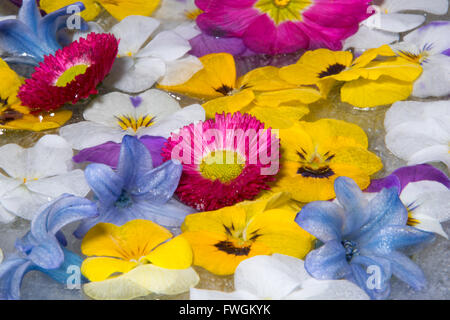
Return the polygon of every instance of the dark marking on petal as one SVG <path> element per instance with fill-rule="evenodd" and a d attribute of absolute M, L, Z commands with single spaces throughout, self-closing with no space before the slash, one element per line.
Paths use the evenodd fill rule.
<path fill-rule="evenodd" d="M 327 166 L 321 168 L 315 169 L 311 168 L 307 166 L 302 166 L 304 167 L 300 167 L 297 171 L 297 174 L 301 174 L 303 177 L 312 178 L 328 178 L 334 175 L 335 174 L 333 170 Z"/>
<path fill-rule="evenodd" d="M 214 245 L 218 250 L 219 250 L 231 255 L 240 256 L 248 256 L 248 255 L 250 251 L 250 246 L 242 247 L 236 247 L 232 242 L 228 241 L 221 241 Z"/>
<path fill-rule="evenodd" d="M 16 110 L 9 108 L 6 109 L 0 113 L 0 125 L 4 125 L 9 122 L 16 120 L 22 119 L 24 115 L 20 112 Z"/>
<path fill-rule="evenodd" d="M 340 73 L 347 68 L 345 67 L 347 66 L 337 63 L 329 66 L 328 66 L 327 70 L 321 72 L 318 76 L 319 78 L 323 78 L 328 76 L 335 75 Z"/>
<path fill-rule="evenodd" d="M 225 96 L 226 96 L 235 89 L 233 89 L 233 88 L 226 85 L 222 85 L 221 87 L 215 89 L 215 91 L 220 93 L 224 95 Z"/>

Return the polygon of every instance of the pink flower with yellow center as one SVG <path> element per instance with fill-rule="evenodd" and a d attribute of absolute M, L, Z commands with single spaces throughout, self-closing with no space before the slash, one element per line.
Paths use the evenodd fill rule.
<path fill-rule="evenodd" d="M 279 139 L 273 134 L 271 129 L 264 129 L 264 124 L 254 117 L 238 112 L 234 114 L 216 114 L 215 118 L 183 127 L 180 131 L 173 133 L 163 149 L 163 160 L 176 159 L 182 162 L 183 172 L 176 193 L 182 202 L 199 210 L 206 211 L 219 209 L 246 200 L 253 200 L 263 189 L 270 189 L 268 183 L 273 180 L 279 169 Z"/>
<path fill-rule="evenodd" d="M 369 4 L 371 0 L 245 0 L 238 1 L 232 0 L 196 0 L 196 4 L 204 13 L 198 16 L 197 23 L 202 30 L 209 34 L 220 37 L 235 37 L 242 38 L 247 47 L 256 52 L 272 54 L 295 52 L 300 49 L 315 49 L 324 47 L 339 51 L 342 47 L 342 41 L 357 32 L 360 22 L 368 18 L 374 10 L 369 10 Z"/>
<path fill-rule="evenodd" d="M 20 89 L 18 96 L 21 100 L 22 104 L 30 108 L 33 113 L 54 110 L 69 102 L 74 104 L 81 100 L 98 93 L 96 88 L 109 72 L 117 55 L 119 42 L 113 35 L 107 34 L 90 33 L 85 39 L 81 38 L 77 41 L 64 48 L 59 50 L 53 55 L 46 56 L 43 61 L 35 70 L 30 79 L 26 80 L 24 85 Z"/>

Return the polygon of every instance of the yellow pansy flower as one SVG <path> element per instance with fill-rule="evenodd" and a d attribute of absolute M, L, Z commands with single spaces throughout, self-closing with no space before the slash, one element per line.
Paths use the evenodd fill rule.
<path fill-rule="evenodd" d="M 339 82 L 344 83 L 341 89 L 341 100 L 357 107 L 366 108 L 389 104 L 408 98 L 412 91 L 412 83 L 422 74 L 422 67 L 397 55 L 386 45 L 379 48 L 368 50 L 354 60 L 352 53 L 347 51 L 333 51 L 326 49 L 320 49 L 306 52 L 297 63 L 281 68 L 279 72 L 280 78 L 295 85 L 313 85 L 318 87 L 325 99 L 333 87 Z M 392 89 L 393 85 L 395 89 L 395 95 Z"/>
<path fill-rule="evenodd" d="M 81 17 L 88 21 L 92 21 L 100 14 L 102 7 L 107 11 L 115 18 L 119 21 L 130 15 L 136 15 L 149 16 L 160 6 L 160 0 L 40 0 L 40 8 L 48 13 L 53 12 L 64 7 L 80 1 L 85 5 L 85 10 L 81 12 Z"/>
<path fill-rule="evenodd" d="M 51 113 L 42 113 L 35 115 L 30 113 L 29 108 L 22 106 L 20 101 L 17 96 L 20 86 L 24 83 L 24 79 L 11 69 L 5 61 L 0 59 L 0 89 L 0 129 L 41 131 L 58 128 L 67 122 L 72 117 L 72 112 L 67 110 L 62 110 Z"/>
<path fill-rule="evenodd" d="M 320 200 L 328 200 L 335 197 L 334 186 L 334 180 L 340 176 L 346 176 L 352 178 L 362 190 L 369 186 L 371 175 L 382 169 L 383 165 L 379 157 L 367 150 L 368 146 L 368 140 L 364 131 L 357 125 L 334 119 L 322 119 L 315 122 L 300 122 L 296 125 L 288 129 L 280 130 L 281 151 L 283 155 L 281 159 L 279 177 L 272 187 L 271 192 L 287 191 L 291 193 L 293 199 L 305 203 Z"/>
<path fill-rule="evenodd" d="M 255 201 L 245 201 L 230 207 L 226 207 L 219 210 L 188 215 L 182 227 L 182 236 L 190 242 L 194 253 L 194 265 L 200 266 L 214 274 L 221 275 L 232 275 L 240 262 L 248 258 L 258 255 L 269 255 L 275 253 L 279 253 L 299 258 L 303 258 L 312 248 L 313 237 L 297 225 L 294 220 L 297 213 L 291 206 L 290 197 L 287 193 L 280 193 L 268 198 Z"/>
<path fill-rule="evenodd" d="M 192 250 L 188 242 L 182 236 L 175 237 L 166 229 L 148 220 L 132 220 L 120 227 L 107 223 L 99 223 L 89 231 L 83 239 L 81 247 L 81 252 L 89 257 L 82 262 L 81 271 L 84 276 L 91 281 L 83 287 L 84 292 L 93 299 L 130 299 L 147 295 L 151 293 L 170 295 L 182 293 L 187 291 L 198 283 L 199 277 L 191 267 L 193 257 Z"/>
<path fill-rule="evenodd" d="M 321 97 L 320 92 L 314 88 L 297 86 L 286 82 L 279 77 L 279 69 L 271 66 L 254 69 L 241 77 L 237 78 L 235 61 L 232 55 L 227 53 L 217 53 L 204 56 L 200 58 L 204 68 L 199 71 L 189 80 L 183 84 L 175 86 L 158 86 L 166 90 L 183 94 L 207 101 L 203 104 L 207 118 L 214 118 L 216 113 L 233 113 L 239 111 L 243 113 L 249 113 L 255 116 L 264 112 L 255 108 L 268 107 L 273 117 L 266 119 L 275 123 L 281 121 L 286 122 L 285 113 L 290 113 L 300 118 L 310 111 L 305 105 L 318 101 Z M 278 106 L 283 106 L 282 114 L 278 114 Z M 273 123 L 266 123 L 267 126 Z"/>

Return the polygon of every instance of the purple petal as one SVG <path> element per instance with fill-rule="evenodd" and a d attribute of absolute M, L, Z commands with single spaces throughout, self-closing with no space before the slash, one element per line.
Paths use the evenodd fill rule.
<path fill-rule="evenodd" d="M 385 188 L 388 189 L 393 187 L 397 187 L 398 190 L 401 190 L 401 184 L 399 178 L 395 175 L 392 174 L 384 178 L 372 180 L 370 185 L 366 190 L 365 188 L 364 192 L 370 192 L 375 193 L 380 191 Z"/>
<path fill-rule="evenodd" d="M 213 53 L 219 53 L 223 52 L 232 54 L 233 55 L 240 55 L 245 52 L 247 48 L 244 43 L 242 39 L 238 38 L 228 37 L 224 37 L 220 38 L 202 33 L 189 41 L 192 47 L 190 53 L 198 57 Z"/>
<path fill-rule="evenodd" d="M 400 168 L 392 173 L 397 176 L 401 184 L 401 191 L 405 188 L 408 183 L 426 180 L 439 182 L 443 184 L 448 188 L 450 188 L 450 179 L 444 173 L 430 165 L 426 164 L 422 164 L 418 165 Z"/>
<path fill-rule="evenodd" d="M 77 155 L 73 157 L 73 161 L 77 163 L 88 162 L 100 163 L 105 164 L 115 169 L 117 168 L 121 145 L 120 143 L 111 142 L 107 142 L 103 144 L 81 150 Z M 161 154 L 161 150 L 164 144 L 167 140 L 163 137 L 151 136 L 142 136 L 139 140 L 145 145 L 150 152 L 152 159 L 153 167 L 157 167 L 161 165 L 163 161 Z"/>
<path fill-rule="evenodd" d="M 142 97 L 138 96 L 135 97 L 131 96 L 130 98 L 132 105 L 136 108 L 140 106 L 143 100 Z"/>

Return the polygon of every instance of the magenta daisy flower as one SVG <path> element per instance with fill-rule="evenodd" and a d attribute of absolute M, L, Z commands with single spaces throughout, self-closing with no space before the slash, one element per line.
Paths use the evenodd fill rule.
<path fill-rule="evenodd" d="M 24 105 L 29 107 L 34 114 L 43 111 L 50 111 L 58 108 L 66 103 L 70 102 L 74 104 L 81 100 L 98 93 L 97 86 L 108 74 L 117 55 L 119 42 L 113 35 L 107 34 L 90 33 L 86 38 L 82 38 L 66 47 L 55 52 L 55 54 L 46 56 L 35 70 L 30 79 L 26 80 L 24 85 L 21 86 L 18 96 Z"/>
<path fill-rule="evenodd" d="M 264 130 L 264 124 L 254 117 L 238 112 L 234 114 L 216 114 L 216 118 L 186 126 L 171 135 L 162 152 L 164 160 L 175 159 L 179 160 L 183 166 L 183 172 L 176 193 L 181 201 L 198 210 L 205 211 L 216 210 L 246 200 L 253 200 L 263 189 L 270 189 L 268 183 L 274 180 L 275 176 L 279 170 L 279 140 L 270 128 Z"/>
<path fill-rule="evenodd" d="M 295 52 L 300 49 L 315 49 L 323 47 L 339 51 L 342 47 L 342 41 L 357 32 L 360 22 L 368 18 L 375 11 L 370 9 L 369 4 L 372 0 L 243 0 L 239 1 L 231 0 L 195 0 L 196 5 L 205 12 L 197 17 L 197 25 L 208 34 L 220 37 L 235 37 L 242 38 L 246 46 L 256 52 L 272 54 Z"/>

